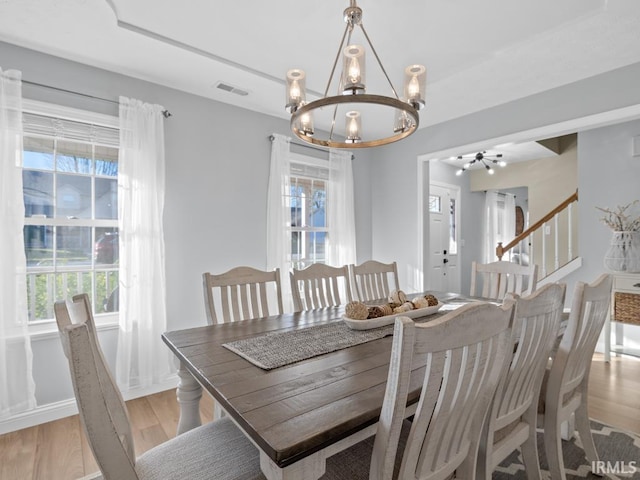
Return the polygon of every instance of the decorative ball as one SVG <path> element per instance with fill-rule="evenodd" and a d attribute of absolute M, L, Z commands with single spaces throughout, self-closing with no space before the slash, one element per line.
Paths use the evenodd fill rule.
<path fill-rule="evenodd" d="M 364 320 L 368 318 L 369 313 L 369 309 L 364 303 L 360 302 L 349 302 L 345 308 L 345 314 L 347 318 L 358 320 Z"/>
<path fill-rule="evenodd" d="M 373 306 L 368 308 L 368 318 L 371 319 L 378 318 L 384 316 L 384 314 L 382 310 L 379 306 Z"/>
<path fill-rule="evenodd" d="M 424 297 L 428 302 L 428 306 L 435 306 L 439 304 L 438 300 L 434 295 L 430 294 L 429 294 Z"/>
<path fill-rule="evenodd" d="M 390 294 L 389 299 L 390 303 L 404 304 L 407 300 L 406 294 L 401 290 L 393 290 Z"/>
<path fill-rule="evenodd" d="M 424 297 L 418 297 L 412 301 L 416 309 L 424 308 L 429 307 L 429 303 L 427 299 Z"/>

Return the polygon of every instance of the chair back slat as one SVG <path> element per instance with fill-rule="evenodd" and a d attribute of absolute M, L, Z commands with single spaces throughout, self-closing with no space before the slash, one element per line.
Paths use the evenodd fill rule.
<path fill-rule="evenodd" d="M 291 288 L 294 306 L 294 311 L 298 311 L 337 306 L 342 304 L 343 298 L 348 302 L 352 301 L 351 290 L 349 282 L 349 266 L 335 267 L 322 264 L 313 264 L 303 270 L 293 269 L 290 273 Z"/>
<path fill-rule="evenodd" d="M 412 373 L 417 363 L 425 361 L 421 393 L 403 454 L 399 478 L 418 478 L 428 480 L 443 480 L 459 469 L 470 474 L 472 460 L 475 456 L 482 423 L 510 352 L 510 329 L 514 306 L 499 307 L 484 303 L 475 303 L 463 307 L 431 322 L 417 324 L 405 317 L 396 318 L 392 352 L 386 391 L 375 441 L 369 478 L 379 480 L 392 478 L 400 428 L 403 422 Z"/>
<path fill-rule="evenodd" d="M 537 284 L 537 265 L 526 266 L 504 261 L 492 262 L 494 263 L 482 264 L 476 262 L 472 262 L 471 282 L 470 293 L 474 297 L 480 291 L 480 296 L 491 299 L 502 301 L 508 293 L 513 293 L 519 295 L 529 295 L 535 291 Z"/>
<path fill-rule="evenodd" d="M 384 299 L 388 298 L 392 289 L 398 289 L 398 279 L 397 266 L 396 262 L 387 264 L 372 260 L 356 265 L 350 265 L 351 279 L 357 298 L 362 302 Z M 391 276 L 391 283 L 389 278 Z"/>
<path fill-rule="evenodd" d="M 266 317 L 272 314 L 283 314 L 283 306 L 279 269 L 268 271 L 257 270 L 251 267 L 241 266 L 220 274 L 203 273 L 203 286 L 207 320 L 209 324 L 223 323 L 254 318 Z M 277 309 L 272 309 L 275 302 Z"/>

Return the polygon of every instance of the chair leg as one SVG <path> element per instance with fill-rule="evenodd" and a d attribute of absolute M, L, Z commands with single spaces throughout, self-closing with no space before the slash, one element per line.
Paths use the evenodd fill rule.
<path fill-rule="evenodd" d="M 566 480 L 566 475 L 564 469 L 564 465 L 562 447 L 562 442 L 560 428 L 560 424 L 557 413 L 553 411 L 545 411 L 544 420 L 544 441 L 549 470 L 551 475 L 551 479 L 556 480 Z"/>
<path fill-rule="evenodd" d="M 575 412 L 576 427 L 580 436 L 587 459 L 593 465 L 599 460 L 593 439 L 590 426 L 590 422 L 587 411 L 587 405 L 583 401 Z"/>
<path fill-rule="evenodd" d="M 541 474 L 537 447 L 536 428 L 530 428 L 530 433 L 528 439 L 521 445 L 521 449 L 526 473 L 528 480 L 541 480 Z"/>
<path fill-rule="evenodd" d="M 537 413 L 537 401 L 525 414 L 523 419 L 529 426 L 529 434 L 527 439 L 521 446 L 521 450 L 528 480 L 541 480 L 541 475 L 537 444 L 537 433 L 536 429 Z"/>

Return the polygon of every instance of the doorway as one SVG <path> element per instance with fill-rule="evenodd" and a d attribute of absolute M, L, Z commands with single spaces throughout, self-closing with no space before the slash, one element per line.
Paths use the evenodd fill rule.
<path fill-rule="evenodd" d="M 443 183 L 431 182 L 429 188 L 428 214 L 429 218 L 429 242 L 428 246 L 429 258 L 429 270 L 428 281 L 429 289 L 450 292 L 460 292 L 460 268 L 459 221 L 460 187 Z"/>

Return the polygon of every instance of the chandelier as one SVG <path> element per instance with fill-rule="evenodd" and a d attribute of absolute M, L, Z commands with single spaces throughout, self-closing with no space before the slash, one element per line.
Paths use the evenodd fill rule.
<path fill-rule="evenodd" d="M 459 160 L 466 158 L 470 158 L 470 161 L 466 162 L 455 174 L 459 176 L 475 164 L 482 164 L 487 171 L 488 174 L 493 175 L 494 171 L 491 165 L 497 165 L 501 167 L 506 166 L 506 162 L 502 160 L 502 154 L 497 154 L 494 156 L 487 156 L 485 151 L 474 154 L 455 157 Z"/>
<path fill-rule="evenodd" d="M 325 147 L 336 148 L 360 148 L 381 146 L 403 139 L 415 132 L 419 123 L 418 110 L 425 106 L 424 96 L 426 81 L 426 68 L 421 65 L 410 65 L 404 70 L 405 82 L 402 100 L 398 95 L 383 66 L 362 24 L 362 9 L 357 6 L 355 0 L 350 0 L 350 6 L 344 10 L 344 19 L 346 26 L 323 97 L 313 101 L 307 102 L 305 88 L 306 75 L 304 71 L 299 69 L 289 70 L 286 75 L 287 97 L 286 108 L 291 114 L 291 128 L 295 135 L 305 142 Z M 391 89 L 393 96 L 388 96 L 366 93 L 365 48 L 361 45 L 351 43 L 354 27 L 359 27 Z M 365 135 L 367 118 L 389 114 L 389 127 L 379 136 L 369 136 Z M 338 62 L 342 55 L 342 71 L 337 82 L 337 94 L 332 96 L 328 95 Z M 314 121 L 323 118 L 330 126 L 328 135 L 322 136 L 314 130 Z"/>

